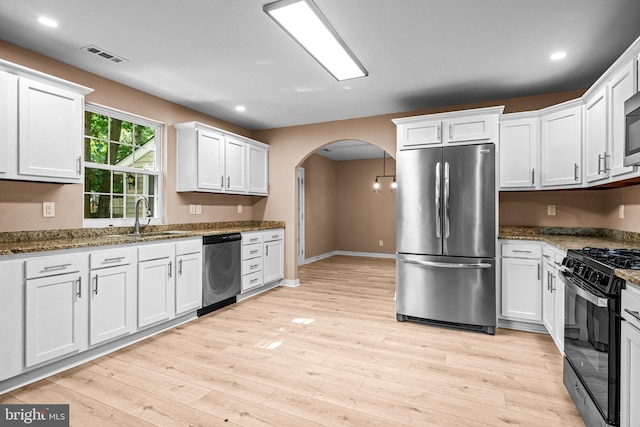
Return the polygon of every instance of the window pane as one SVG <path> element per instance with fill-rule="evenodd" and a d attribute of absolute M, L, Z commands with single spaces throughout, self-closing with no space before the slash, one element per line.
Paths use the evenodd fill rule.
<path fill-rule="evenodd" d="M 110 195 L 85 194 L 84 207 L 85 214 L 85 218 L 110 218 L 110 208 L 109 204 L 110 200 Z"/>
<path fill-rule="evenodd" d="M 148 197 L 149 205 L 150 209 L 152 213 L 151 217 L 155 217 L 155 198 L 153 197 Z"/>
<path fill-rule="evenodd" d="M 89 133 L 85 136 L 90 136 L 101 139 L 108 140 L 108 134 L 109 120 L 107 116 L 102 115 L 95 113 L 87 112 L 85 116 L 85 129 L 88 125 L 89 129 Z"/>
<path fill-rule="evenodd" d="M 112 217 L 115 218 L 123 218 L 124 210 L 124 197 L 120 196 L 115 196 L 114 194 L 113 198 L 112 213 Z"/>
<path fill-rule="evenodd" d="M 133 123 L 114 118 L 111 118 L 110 127 L 110 140 L 123 143 L 132 144 L 133 140 L 132 137 Z"/>
<path fill-rule="evenodd" d="M 107 170 L 98 169 L 94 168 L 85 168 L 85 192 L 111 193 L 111 172 Z"/>
<path fill-rule="evenodd" d="M 156 183 L 156 177 L 148 174 L 147 179 L 147 194 L 151 195 L 155 195 Z"/>
<path fill-rule="evenodd" d="M 102 164 L 106 164 L 107 153 L 108 149 L 108 144 L 104 141 L 94 139 L 86 138 L 85 141 L 85 160 L 89 162 L 97 163 Z"/>
<path fill-rule="evenodd" d="M 156 154 L 155 150 L 149 148 L 145 146 L 144 147 L 140 147 L 135 150 L 135 161 L 134 166 L 140 169 L 154 171 L 155 169 L 155 160 Z"/>
<path fill-rule="evenodd" d="M 134 125 L 133 142 L 135 145 L 140 146 L 147 145 L 150 141 L 154 139 L 155 135 L 155 130 L 152 128 L 140 125 Z"/>
<path fill-rule="evenodd" d="M 113 193 L 116 194 L 122 194 L 124 193 L 124 189 L 126 177 L 124 173 L 117 172 L 113 172 Z"/>
<path fill-rule="evenodd" d="M 110 162 L 109 164 L 117 166 L 126 167 L 133 167 L 133 157 L 131 156 L 133 149 L 133 147 L 129 145 L 124 145 L 111 142 L 110 145 Z"/>

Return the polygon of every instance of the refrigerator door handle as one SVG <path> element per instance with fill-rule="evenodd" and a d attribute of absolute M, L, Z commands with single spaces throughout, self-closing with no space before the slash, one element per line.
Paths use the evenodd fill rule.
<path fill-rule="evenodd" d="M 448 238 L 450 234 L 449 206 L 450 186 L 450 176 L 449 163 L 445 161 L 444 166 L 444 237 Z"/>
<path fill-rule="evenodd" d="M 435 170 L 435 220 L 436 236 L 439 240 L 441 237 L 441 218 L 440 199 L 441 199 L 440 195 L 441 167 L 440 162 L 437 162 Z"/>
<path fill-rule="evenodd" d="M 426 267 L 449 268 L 453 268 L 460 269 L 458 268 L 469 269 L 484 269 L 491 268 L 491 264 L 487 263 L 473 263 L 469 264 L 465 263 L 450 263 L 427 261 L 422 261 L 410 259 L 403 259 L 402 263 L 413 264 Z"/>

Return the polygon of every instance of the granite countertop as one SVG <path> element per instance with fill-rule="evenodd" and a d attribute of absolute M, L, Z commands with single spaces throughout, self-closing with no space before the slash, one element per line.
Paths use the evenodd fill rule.
<path fill-rule="evenodd" d="M 180 238 L 261 230 L 285 228 L 285 221 L 243 221 L 239 222 L 218 222 L 148 226 L 143 228 L 139 237 L 132 235 L 132 227 L 119 227 L 20 231 L 14 232 L 0 232 L 0 255 L 20 254 L 54 250 L 79 248 L 156 241 Z"/>
<path fill-rule="evenodd" d="M 627 232 L 615 230 L 586 228 L 548 227 L 534 227 L 500 226 L 498 235 L 498 239 L 519 240 L 529 240 L 545 242 L 565 251 L 571 249 L 581 249 L 585 247 L 623 248 L 640 249 L 640 233 Z M 616 269 L 615 275 L 636 285 L 640 286 L 640 270 Z"/>

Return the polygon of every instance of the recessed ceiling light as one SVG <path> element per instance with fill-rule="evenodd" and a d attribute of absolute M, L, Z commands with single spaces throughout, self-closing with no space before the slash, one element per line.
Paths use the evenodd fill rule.
<path fill-rule="evenodd" d="M 53 28 L 57 28 L 58 27 L 58 23 L 54 20 L 50 18 L 46 17 L 39 17 L 37 21 L 43 25 Z"/>
<path fill-rule="evenodd" d="M 239 112 L 243 112 L 246 111 L 246 107 L 241 105 L 239 105 L 235 107 L 235 110 Z"/>
<path fill-rule="evenodd" d="M 550 59 L 554 61 L 560 60 L 565 58 L 567 56 L 566 52 L 562 51 L 558 51 L 560 52 L 556 52 L 550 55 Z"/>

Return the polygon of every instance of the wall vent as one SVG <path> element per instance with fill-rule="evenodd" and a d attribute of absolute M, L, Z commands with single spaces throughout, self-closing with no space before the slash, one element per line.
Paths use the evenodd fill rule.
<path fill-rule="evenodd" d="M 116 63 L 128 62 L 128 60 L 119 56 L 115 55 L 93 45 L 89 45 L 82 48 L 84 50 L 90 53 L 101 57 Z"/>

